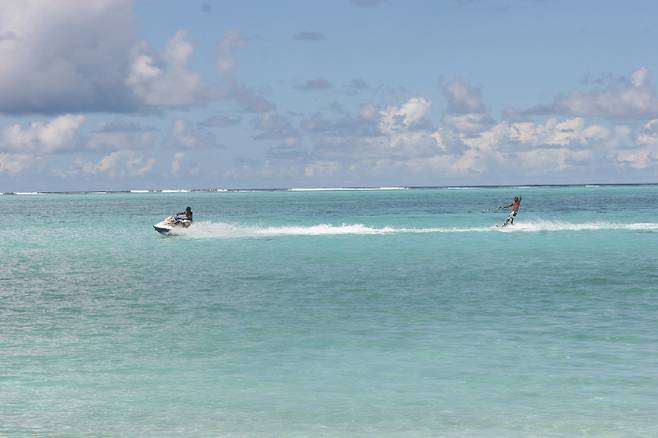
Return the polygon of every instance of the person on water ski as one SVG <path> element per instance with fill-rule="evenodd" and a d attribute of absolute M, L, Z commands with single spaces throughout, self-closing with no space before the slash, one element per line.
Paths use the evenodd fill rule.
<path fill-rule="evenodd" d="M 506 220 L 501 226 L 504 227 L 508 225 L 508 224 L 513 226 L 515 217 L 516 217 L 521 204 L 521 196 L 515 196 L 513 201 L 510 205 L 502 206 L 502 208 L 511 208 L 512 210 Z"/>

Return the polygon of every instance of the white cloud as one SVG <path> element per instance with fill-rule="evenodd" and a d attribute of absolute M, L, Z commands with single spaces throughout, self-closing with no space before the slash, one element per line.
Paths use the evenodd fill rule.
<path fill-rule="evenodd" d="M 0 139 L 0 150 L 5 150 L 15 152 L 42 154 L 47 154 L 76 147 L 75 137 L 79 129 L 85 120 L 85 117 L 80 115 L 64 115 L 55 118 L 47 122 L 39 121 L 31 123 L 25 127 L 19 124 L 12 125 L 3 129 Z"/>
<path fill-rule="evenodd" d="M 485 130 L 492 125 L 492 121 L 488 115 L 484 113 L 445 113 L 442 119 L 443 127 L 465 133 L 476 133 Z"/>
<path fill-rule="evenodd" d="M 619 118 L 645 118 L 658 116 L 658 99 L 651 83 L 650 71 L 647 67 L 642 67 L 632 73 L 630 77 L 621 84 L 613 84 L 606 88 L 589 91 L 574 90 L 556 99 L 555 109 L 561 113 L 583 116 Z"/>
<path fill-rule="evenodd" d="M 135 109 L 136 103 L 131 92 L 122 84 L 129 69 L 128 53 L 136 40 L 135 26 L 131 0 L 43 0 L 39 1 L 3 0 L 0 4 L 0 21 L 4 38 L 0 39 L 0 93 L 0 112 L 11 113 L 54 113 L 88 111 L 127 111 Z"/>
<path fill-rule="evenodd" d="M 477 133 L 488 129 L 493 123 L 491 118 L 487 112 L 481 99 L 481 91 L 465 82 L 460 80 L 456 80 L 442 86 L 442 90 L 447 102 L 446 110 L 442 118 L 442 123 L 445 128 L 460 132 Z"/>
<path fill-rule="evenodd" d="M 341 160 L 345 161 L 394 158 L 398 159 L 433 155 L 442 152 L 445 147 L 440 133 L 433 130 L 427 116 L 432 103 L 424 97 L 412 97 L 399 106 L 389 106 L 380 111 L 373 105 L 366 105 L 361 108 L 358 116 L 354 118 L 347 113 L 336 120 L 318 114 L 301 122 L 305 131 L 313 136 L 315 141 L 314 156 L 322 160 Z"/>
<path fill-rule="evenodd" d="M 133 154 L 127 158 L 125 166 L 127 173 L 132 176 L 137 176 L 142 177 L 151 170 L 155 163 L 155 159 L 152 158 L 147 160 L 134 154 Z"/>
<path fill-rule="evenodd" d="M 519 146 L 545 148 L 551 146 L 563 146 L 584 147 L 596 142 L 601 142 L 610 138 L 610 130 L 600 125 L 592 124 L 588 126 L 582 118 L 577 118 L 562 120 L 551 118 L 544 123 L 526 122 L 515 122 L 503 121 L 484 131 L 475 136 L 471 135 L 461 135 L 461 141 L 466 145 L 472 148 L 484 151 L 500 150 L 509 151 L 519 150 Z"/>
<path fill-rule="evenodd" d="M 205 87 L 199 74 L 189 70 L 187 65 L 194 51 L 192 44 L 187 39 L 186 31 L 179 30 L 168 42 L 163 52 L 159 55 L 153 55 L 145 44 L 138 45 L 132 52 L 133 62 L 126 83 L 145 104 L 155 106 L 183 106 L 206 103 L 214 97 L 212 92 Z"/>
<path fill-rule="evenodd" d="M 613 157 L 618 163 L 627 165 L 634 169 L 638 169 L 639 170 L 648 168 L 650 165 L 658 160 L 658 155 L 656 152 L 646 148 L 639 148 L 630 150 L 618 151 L 613 154 Z"/>
<path fill-rule="evenodd" d="M 385 133 L 392 133 L 396 131 L 405 130 L 411 128 L 425 118 L 431 106 L 431 101 L 422 97 L 412 97 L 400 107 L 390 106 L 385 110 L 380 112 L 380 129 Z"/>
<path fill-rule="evenodd" d="M 134 112 L 145 106 L 162 106 L 171 107 L 203 104 L 220 98 L 219 94 L 205 86 L 200 75 L 190 70 L 188 64 L 195 50 L 181 29 L 170 39 L 162 53 L 154 54 L 146 43 L 138 43 L 132 0 L 43 0 L 37 1 L 5 0 L 0 3 L 1 36 L 0 41 L 0 76 L 0 113 L 19 113 L 112 112 Z"/>
<path fill-rule="evenodd" d="M 585 164 L 591 156 L 591 151 L 587 150 L 574 150 L 564 147 L 558 148 L 534 149 L 521 152 L 518 159 L 514 163 L 524 174 L 537 175 L 549 175 L 558 172 L 563 172 L 571 168 L 575 167 L 578 163 Z"/>
<path fill-rule="evenodd" d="M 594 124 L 587 126 L 585 120 L 581 118 L 576 118 L 560 121 L 552 117 L 542 124 L 538 124 L 531 122 L 519 122 L 509 124 L 509 136 L 510 140 L 529 145 L 557 145 L 564 146 L 572 144 L 587 144 L 592 141 L 601 140 L 606 139 L 610 134 L 610 130 L 603 126 Z"/>
<path fill-rule="evenodd" d="M 128 125 L 124 131 L 117 129 L 97 130 L 91 133 L 86 143 L 85 148 L 95 150 L 107 150 L 136 149 L 142 149 L 147 148 L 153 145 L 155 139 L 154 134 L 151 130 L 142 130 L 138 127 L 132 128 Z"/>
<path fill-rule="evenodd" d="M 218 144 L 215 135 L 184 120 L 175 120 L 164 142 L 164 146 L 169 148 L 190 150 L 195 149 L 220 148 L 223 145 Z"/>
<path fill-rule="evenodd" d="M 152 158 L 148 160 L 132 151 L 126 150 L 115 151 L 101 158 L 97 163 L 91 162 L 86 162 L 79 158 L 74 161 L 74 165 L 77 170 L 84 173 L 94 175 L 99 173 L 103 173 L 113 178 L 118 177 L 133 176 L 142 177 L 148 173 L 153 167 L 156 161 Z"/>
<path fill-rule="evenodd" d="M 15 175 L 20 173 L 32 164 L 35 159 L 33 155 L 29 154 L 7 153 L 0 153 L 0 172 L 6 172 L 11 175 Z"/>
<path fill-rule="evenodd" d="M 626 166 L 636 170 L 642 170 L 654 167 L 658 164 L 658 119 L 653 119 L 642 126 L 635 132 L 628 127 L 616 127 L 613 133 L 616 143 L 613 147 L 609 148 L 609 152 L 608 157 L 621 166 Z"/>
<path fill-rule="evenodd" d="M 643 145 L 653 145 L 658 146 L 658 119 L 653 119 L 644 125 L 639 134 L 638 133 L 637 143 Z"/>
<path fill-rule="evenodd" d="M 538 120 L 503 119 L 497 122 L 485 112 L 444 113 L 443 124 L 436 129 L 428 119 L 431 101 L 418 95 L 400 104 L 379 108 L 374 105 L 364 105 L 354 117 L 345 111 L 334 113 L 321 112 L 300 120 L 301 132 L 291 147 L 279 146 L 270 149 L 268 157 L 274 160 L 263 166 L 248 165 L 249 172 L 262 178 L 302 175 L 317 181 L 373 181 L 382 178 L 390 182 L 398 174 L 402 181 L 412 180 L 437 183 L 441 181 L 469 181 L 473 183 L 558 182 L 567 178 L 573 180 L 596 177 L 602 171 L 617 172 L 620 167 L 644 172 L 658 167 L 658 118 L 639 128 L 633 125 L 595 123 L 583 117 L 554 117 Z M 259 128 L 277 129 L 281 127 L 280 120 L 271 114 L 257 119 Z M 225 174 L 235 178 L 248 170 L 235 168 Z M 481 102 L 468 108 L 483 109 Z M 314 144 L 310 150 L 304 146 L 309 140 Z"/>
<path fill-rule="evenodd" d="M 554 117 L 540 122 L 503 120 L 497 123 L 485 111 L 478 92 L 466 84 L 454 82 L 445 87 L 451 94 L 452 100 L 439 128 L 434 128 L 428 119 L 431 102 L 423 97 L 415 96 L 399 106 L 391 106 L 379 111 L 372 105 L 363 107 L 357 123 L 347 114 L 341 114 L 339 119 L 334 120 L 318 115 L 303 121 L 304 132 L 310 135 L 315 142 L 315 147 L 307 157 L 301 157 L 306 161 L 305 175 L 316 175 L 314 163 L 340 163 L 332 171 L 336 173 L 365 172 L 369 174 L 429 174 L 462 177 L 499 175 L 502 169 L 509 171 L 510 179 L 516 176 L 553 176 L 586 168 L 593 163 L 612 165 L 617 158 L 610 159 L 610 152 L 623 147 L 625 142 L 634 141 L 633 130 L 624 125 L 608 126 L 590 122 L 580 117 L 564 119 Z M 368 131 L 361 127 L 369 122 L 376 129 Z M 645 137 L 654 131 L 645 127 Z"/>
<path fill-rule="evenodd" d="M 456 80 L 444 85 L 442 89 L 448 103 L 447 108 L 447 112 L 452 113 L 480 113 L 485 112 L 484 106 L 481 99 L 481 92 L 479 88 L 473 87 L 461 80 Z"/>
<path fill-rule="evenodd" d="M 93 169 L 95 173 L 96 172 L 108 173 L 110 176 L 114 177 L 116 173 L 119 168 L 121 162 L 124 158 L 126 154 L 122 151 L 115 151 L 103 157 Z"/>

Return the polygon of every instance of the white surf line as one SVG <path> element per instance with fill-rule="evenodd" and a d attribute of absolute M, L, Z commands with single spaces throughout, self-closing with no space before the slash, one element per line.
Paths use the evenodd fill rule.
<path fill-rule="evenodd" d="M 322 187 L 318 188 L 291 188 L 287 191 L 296 192 L 312 192 L 335 191 L 368 191 L 391 190 L 406 190 L 408 187 Z"/>

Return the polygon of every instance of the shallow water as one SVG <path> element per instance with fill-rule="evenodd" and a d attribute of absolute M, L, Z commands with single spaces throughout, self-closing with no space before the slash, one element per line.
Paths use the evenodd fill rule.
<path fill-rule="evenodd" d="M 342 191 L 0 195 L 5 224 L 0 231 L 0 249 L 6 258 L 0 267 L 0 435 L 221 436 L 225 437 L 658 436 L 655 405 L 658 398 L 658 186 L 603 186 Z M 173 237 L 159 236 L 150 226 L 189 204 L 195 212 L 195 225 Z M 496 208 L 518 193 L 523 194 L 523 206 L 514 228 L 495 228 L 507 215 Z"/>

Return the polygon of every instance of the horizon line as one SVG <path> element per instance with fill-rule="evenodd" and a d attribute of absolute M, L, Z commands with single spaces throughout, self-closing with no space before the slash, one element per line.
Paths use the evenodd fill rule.
<path fill-rule="evenodd" d="M 317 187 L 280 187 L 268 188 L 260 187 L 206 188 L 151 189 L 87 190 L 37 191 L 16 191 L 0 192 L 1 196 L 10 195 L 61 194 L 108 194 L 131 193 L 135 194 L 154 193 L 210 193 L 255 191 L 260 192 L 291 191 L 307 192 L 318 191 L 355 191 L 364 190 L 375 191 L 379 190 L 440 189 L 519 188 L 560 187 L 590 187 L 635 186 L 658 186 L 658 181 L 648 183 L 576 183 L 554 184 L 527 184 L 477 185 L 451 185 L 431 186 L 427 185 L 411 186 L 339 186 Z"/>

